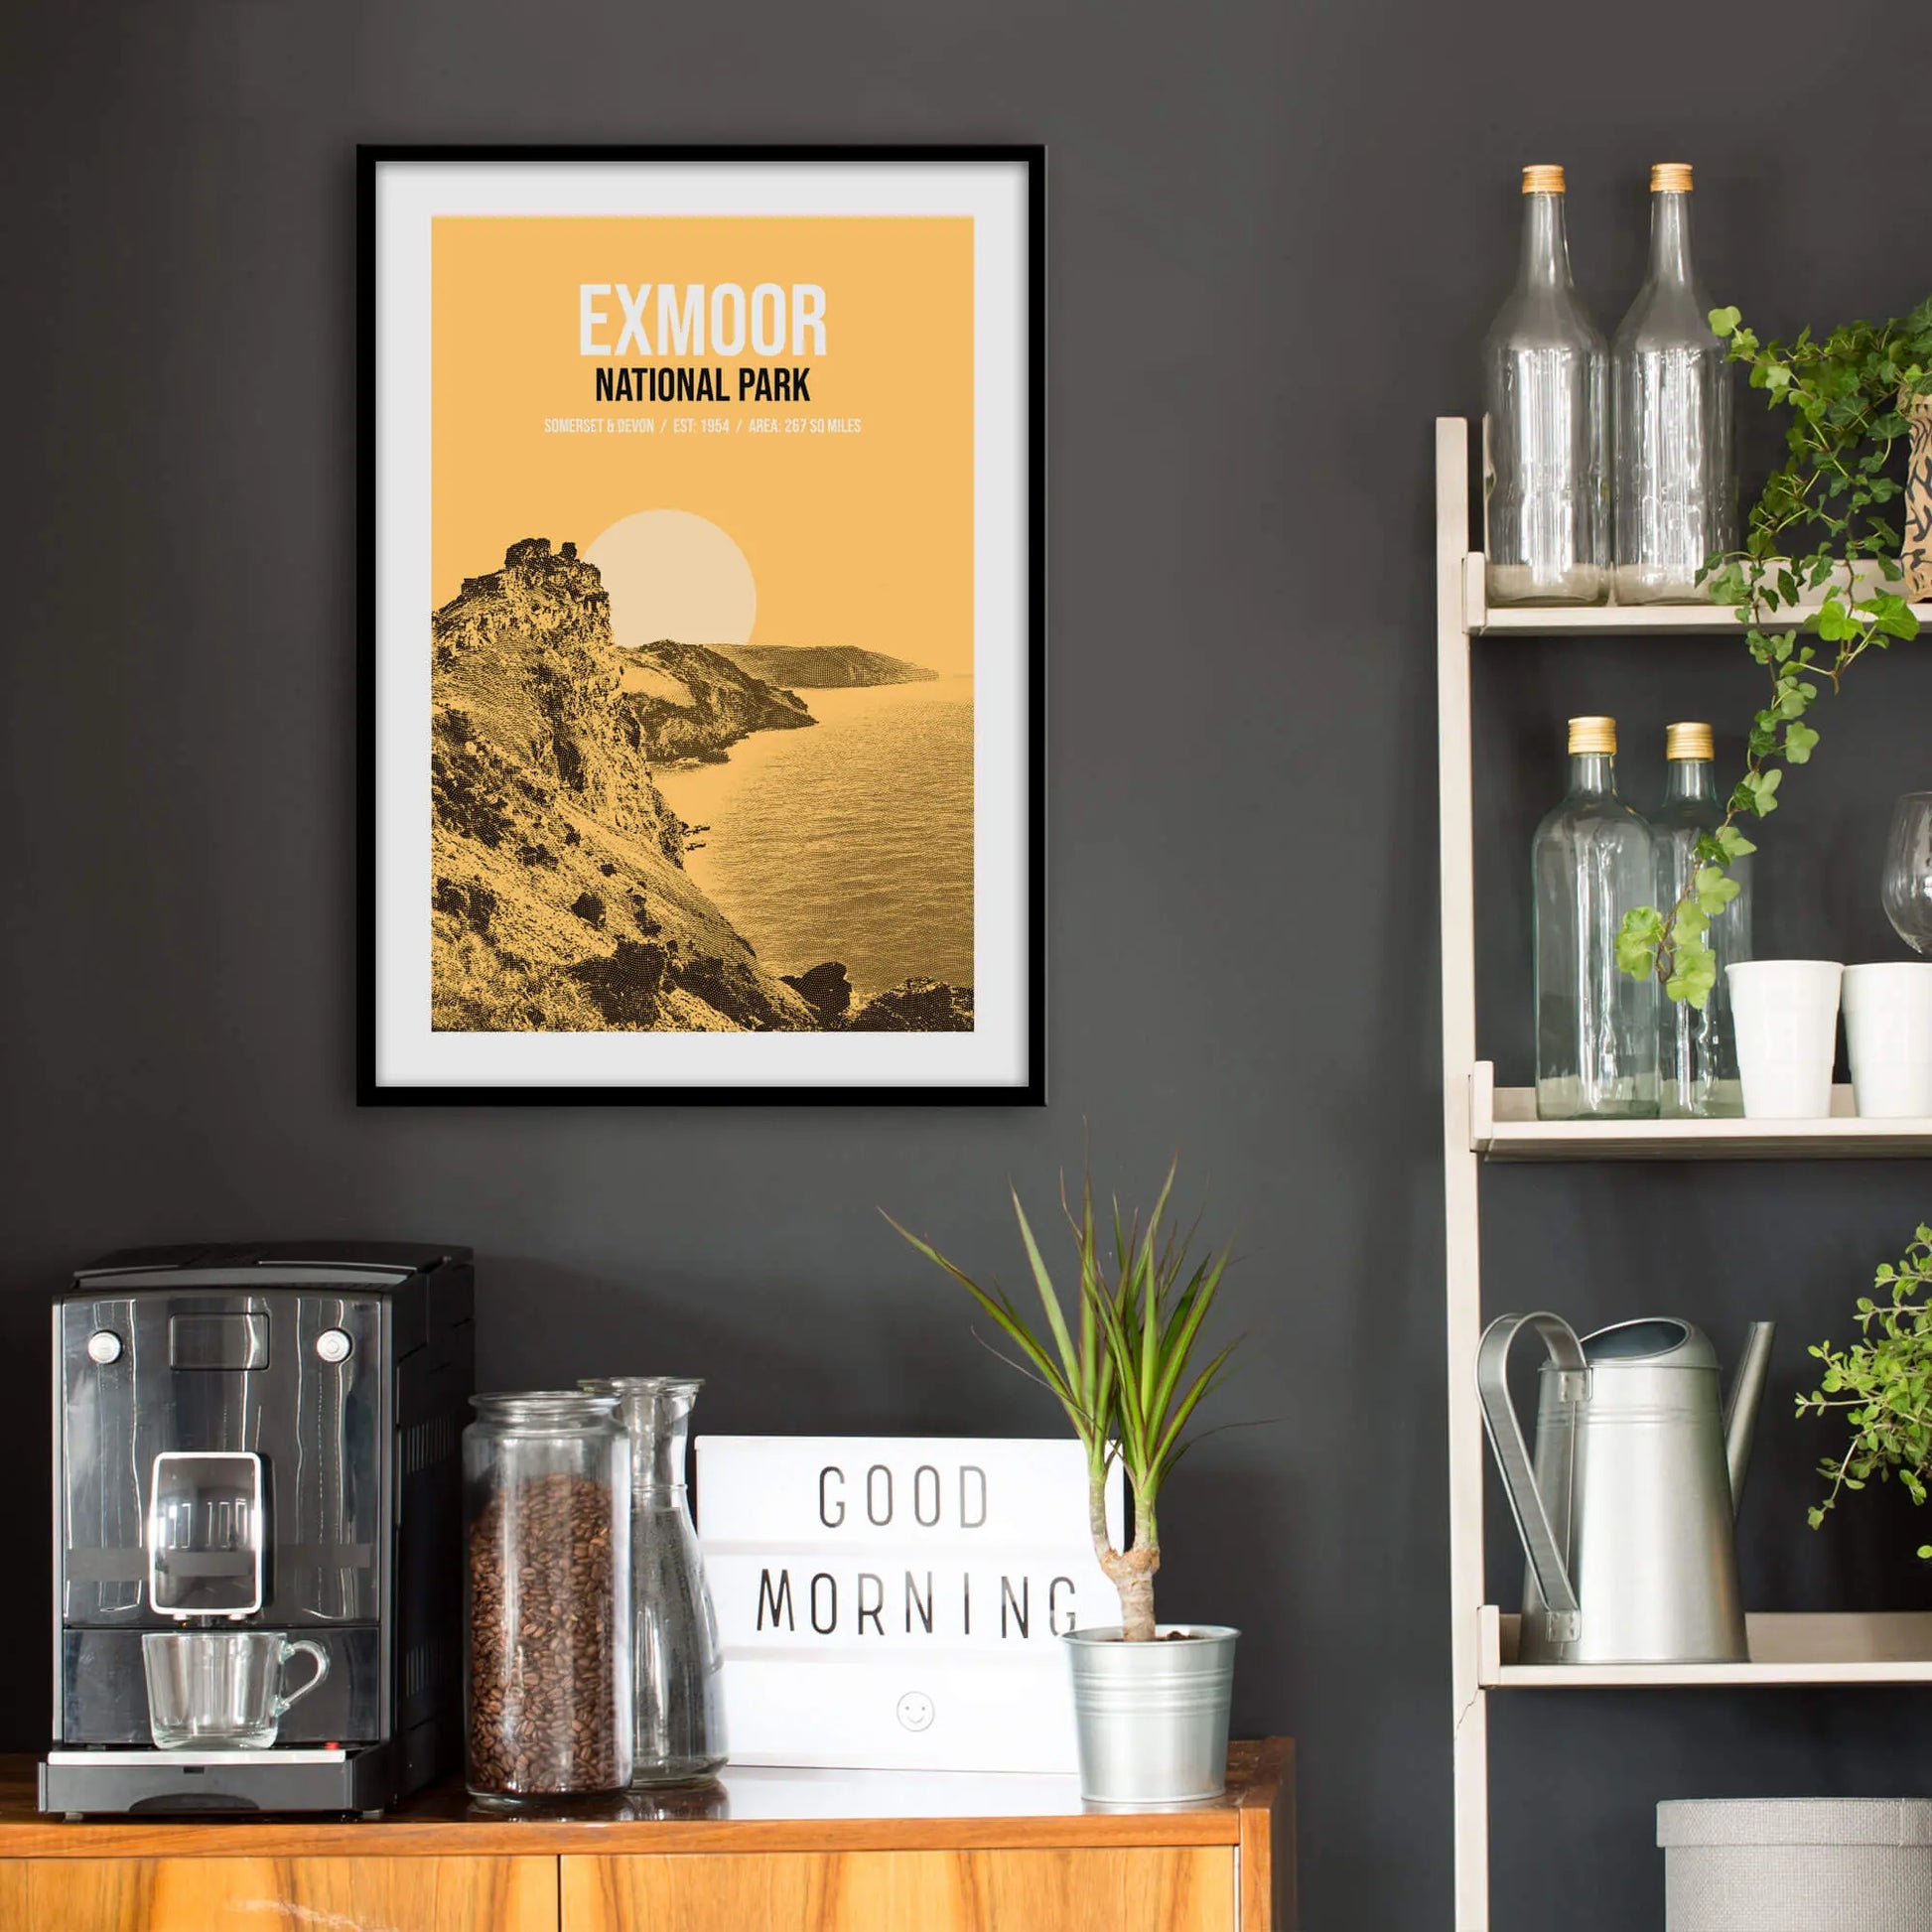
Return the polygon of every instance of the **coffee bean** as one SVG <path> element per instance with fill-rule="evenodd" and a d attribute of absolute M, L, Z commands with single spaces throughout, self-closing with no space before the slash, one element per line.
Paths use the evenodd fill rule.
<path fill-rule="evenodd" d="M 622 1641 L 613 1541 L 613 1491 L 592 1477 L 563 1472 L 510 1482 L 483 1497 L 470 1526 L 469 1783 L 477 1792 L 529 1797 L 618 1790 L 626 1779 L 619 1742 L 629 1715 L 619 1710 L 618 1644 Z"/>

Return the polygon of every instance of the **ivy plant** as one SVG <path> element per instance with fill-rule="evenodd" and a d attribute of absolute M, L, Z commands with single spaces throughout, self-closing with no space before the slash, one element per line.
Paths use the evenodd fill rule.
<path fill-rule="evenodd" d="M 1684 896 L 1671 908 L 1642 907 L 1626 913 L 1617 941 L 1618 965 L 1633 977 L 1658 976 L 1669 999 L 1702 1008 L 1715 985 L 1718 967 L 1709 929 L 1739 890 L 1727 869 L 1755 848 L 1742 826 L 1775 810 L 1787 769 L 1808 763 L 1821 736 L 1810 715 L 1826 683 L 1836 692 L 1848 670 L 1868 652 L 1917 635 L 1918 622 L 1908 603 L 1882 584 L 1898 581 L 1901 540 L 1890 507 L 1901 492 L 1909 407 L 1932 390 L 1932 297 L 1901 319 L 1846 325 L 1819 341 L 1807 329 L 1791 343 L 1760 342 L 1733 307 L 1712 310 L 1709 324 L 1772 408 L 1788 410 L 1787 454 L 1751 509 L 1741 551 L 1710 560 L 1701 576 L 1715 601 L 1734 606 L 1744 626 L 1744 644 L 1770 683 L 1746 740 L 1746 765 L 1717 826 L 1697 843 L 1695 868 Z M 1814 597 L 1820 601 L 1794 627 L 1787 614 Z"/>
<path fill-rule="evenodd" d="M 1922 1297 L 1932 1285 L 1932 1226 L 1920 1225 L 1901 1261 L 1877 1268 L 1873 1295 L 1859 1298 L 1856 1311 L 1863 1338 L 1843 1349 L 1824 1343 L 1813 1345 L 1808 1352 L 1825 1365 L 1818 1389 L 1797 1398 L 1797 1415 L 1843 1412 L 1854 1433 L 1843 1454 L 1820 1461 L 1819 1472 L 1832 1485 L 1824 1501 L 1807 1511 L 1812 1528 L 1818 1528 L 1844 1491 L 1862 1490 L 1874 1475 L 1882 1480 L 1893 1473 L 1916 1505 L 1927 1501 L 1927 1476 L 1932 1473 L 1932 1304 Z M 1932 1559 L 1932 1543 L 1917 1550 L 1921 1559 Z"/>

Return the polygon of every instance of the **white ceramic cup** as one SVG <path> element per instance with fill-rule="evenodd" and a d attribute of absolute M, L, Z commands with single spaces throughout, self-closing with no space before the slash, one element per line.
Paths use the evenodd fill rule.
<path fill-rule="evenodd" d="M 1850 965 L 1843 976 L 1843 1003 L 1853 1082 L 1861 1118 L 1932 1117 L 1932 960 Z"/>
<path fill-rule="evenodd" d="M 1727 969 L 1745 1117 L 1764 1119 L 1823 1118 L 1830 1113 L 1840 992 L 1844 969 L 1840 962 L 1773 960 L 1734 963 Z"/>

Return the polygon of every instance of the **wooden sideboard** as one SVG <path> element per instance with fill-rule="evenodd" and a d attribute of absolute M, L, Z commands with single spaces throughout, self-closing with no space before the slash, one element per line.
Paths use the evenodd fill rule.
<path fill-rule="evenodd" d="M 14 1932 L 1295 1932 L 1294 1753 L 1288 1739 L 1232 1746 L 1229 1790 L 1219 1802 L 1173 1812 L 1085 1809 L 1070 1778 L 730 1769 L 717 1787 L 528 1818 L 480 1813 L 459 1788 L 433 1791 L 379 1821 L 54 1820 L 36 1813 L 33 1759 L 0 1759 L 0 1928 Z"/>

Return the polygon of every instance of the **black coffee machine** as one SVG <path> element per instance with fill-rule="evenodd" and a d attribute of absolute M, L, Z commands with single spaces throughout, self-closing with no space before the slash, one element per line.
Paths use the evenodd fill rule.
<path fill-rule="evenodd" d="M 40 1809 L 55 1813 L 375 1812 L 454 1766 L 460 1757 L 460 1438 L 474 1386 L 472 1251 L 410 1244 L 325 1243 L 125 1250 L 81 1270 L 54 1308 L 55 1747 L 40 1771 Z M 251 1630 L 279 1632 L 322 1651 L 314 1693 L 291 1702 L 267 1748 L 156 1748 L 151 1723 L 144 1635 Z"/>

